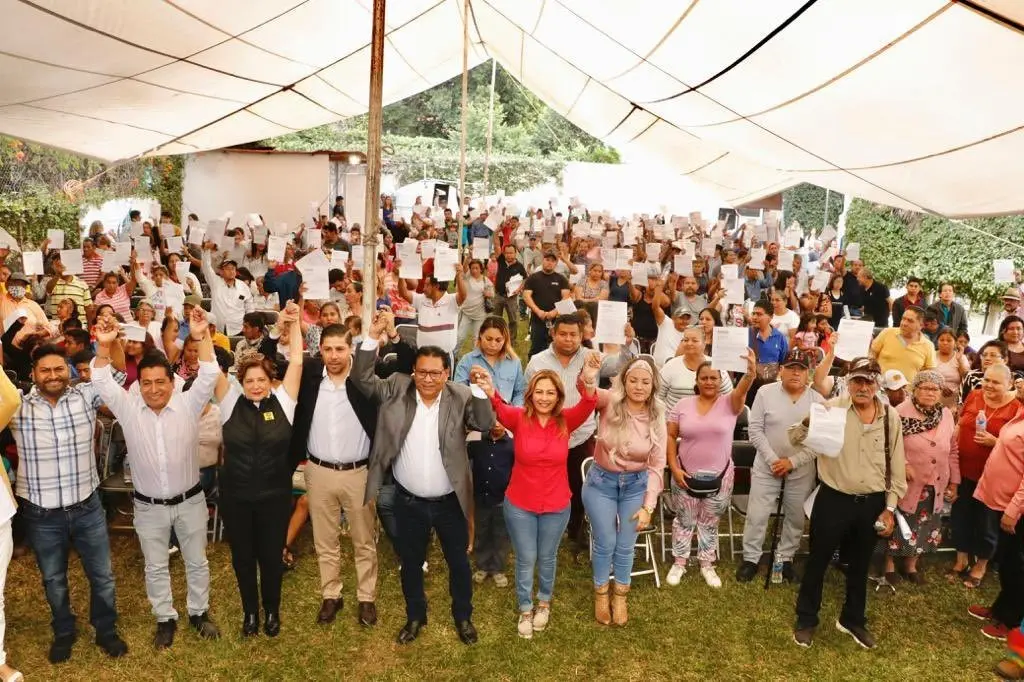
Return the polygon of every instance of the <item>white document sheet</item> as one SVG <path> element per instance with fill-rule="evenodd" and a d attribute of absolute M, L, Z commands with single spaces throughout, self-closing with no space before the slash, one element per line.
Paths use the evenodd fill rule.
<path fill-rule="evenodd" d="M 870 321 L 855 320 L 851 318 L 842 318 L 839 323 L 837 331 L 839 335 L 838 341 L 834 350 L 836 357 L 845 360 L 853 360 L 854 358 L 867 356 L 873 336 L 874 322 Z"/>
<path fill-rule="evenodd" d="M 744 327 L 715 327 L 713 331 L 712 348 L 712 368 L 729 371 L 746 372 L 748 366 L 747 359 L 749 336 L 749 330 Z"/>
<path fill-rule="evenodd" d="M 616 344 L 620 345 L 625 343 L 625 329 L 628 319 L 628 308 L 625 302 L 603 300 L 598 302 L 597 321 L 595 328 L 594 342 Z"/>
<path fill-rule="evenodd" d="M 847 415 L 847 410 L 840 407 L 830 409 L 822 404 L 815 403 L 811 405 L 809 427 L 803 446 L 822 455 L 832 458 L 838 457 L 843 445 Z"/>
<path fill-rule="evenodd" d="M 63 266 L 65 274 L 83 274 L 83 259 L 81 249 L 65 249 L 60 251 L 60 259 Z"/>

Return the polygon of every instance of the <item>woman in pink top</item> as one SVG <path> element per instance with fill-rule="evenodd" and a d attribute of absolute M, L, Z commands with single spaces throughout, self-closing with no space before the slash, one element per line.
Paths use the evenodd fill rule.
<path fill-rule="evenodd" d="M 1024 422 L 1024 421 L 1018 417 L 1004 426 L 988 459 L 973 496 L 991 509 L 1002 513 L 997 548 L 993 559 L 998 565 L 1000 592 L 990 608 L 973 604 L 967 611 L 974 617 L 991 621 L 981 629 L 983 634 L 992 639 L 1005 640 L 1012 629 L 1018 627 L 1024 618 Z"/>
<path fill-rule="evenodd" d="M 593 541 L 592 569 L 595 592 L 595 619 L 602 624 L 624 625 L 628 619 L 626 598 L 629 588 L 638 531 L 649 525 L 663 482 L 666 437 L 665 406 L 658 397 L 659 375 L 651 358 L 639 357 L 624 365 L 610 391 L 600 390 L 598 397 L 599 421 L 593 462 L 582 488 L 582 500 L 590 522 Z M 615 583 L 613 600 L 608 596 L 613 566 Z"/>
<path fill-rule="evenodd" d="M 489 371 L 476 364 L 470 370 L 470 377 L 490 398 L 498 420 L 514 437 L 514 461 L 503 505 L 505 521 L 516 557 L 515 568 L 516 596 L 519 610 L 518 635 L 524 638 L 532 638 L 534 632 L 543 630 L 549 622 L 559 543 L 568 523 L 570 512 L 570 491 L 567 472 L 569 434 L 589 418 L 596 405 L 596 384 L 601 362 L 599 353 L 591 351 L 579 375 L 581 400 L 575 405 L 564 409 L 565 389 L 557 374 L 550 370 L 542 370 L 533 375 L 526 389 L 523 408 L 507 405 L 495 389 Z M 538 573 L 537 609 L 533 609 L 533 583 L 535 567 Z"/>
<path fill-rule="evenodd" d="M 691 540 L 695 530 L 698 538 L 698 557 L 703 578 L 710 587 L 718 588 L 722 585 L 714 567 L 717 551 L 719 521 L 729 506 L 733 483 L 732 442 L 737 416 L 743 408 L 745 399 L 754 377 L 756 366 L 754 351 L 747 350 L 747 370 L 731 392 L 725 395 L 720 394 L 721 373 L 708 362 L 702 363 L 696 370 L 696 395 L 681 399 L 668 415 L 667 436 L 667 457 L 672 473 L 672 503 L 676 516 L 673 521 L 673 555 L 676 559 L 665 581 L 676 586 L 686 571 L 686 564 L 691 551 Z"/>
<path fill-rule="evenodd" d="M 945 497 L 952 499 L 960 482 L 958 458 L 958 449 L 953 414 L 941 402 L 945 381 L 943 376 L 935 370 L 925 370 L 916 374 L 911 385 L 911 399 L 901 403 L 896 409 L 901 418 L 906 462 L 907 492 L 897 504 L 911 531 L 909 539 L 898 531 L 883 541 L 886 550 L 885 565 L 885 577 L 891 585 L 898 579 L 895 570 L 894 557 L 901 557 L 903 561 L 902 575 L 913 584 L 923 584 L 924 580 L 917 570 L 918 557 L 923 553 L 936 551 L 941 543 L 941 514 Z"/>

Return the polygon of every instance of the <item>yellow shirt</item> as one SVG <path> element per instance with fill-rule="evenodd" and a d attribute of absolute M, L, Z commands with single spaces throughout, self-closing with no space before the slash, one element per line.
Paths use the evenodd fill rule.
<path fill-rule="evenodd" d="M 231 348 L 230 345 L 230 341 L 228 337 L 222 333 L 218 331 L 213 334 L 212 339 L 213 344 L 222 348 L 230 352 Z"/>
<path fill-rule="evenodd" d="M 882 331 L 873 341 L 870 348 L 871 353 L 877 360 L 880 367 L 883 372 L 893 369 L 901 371 L 908 382 L 911 382 L 917 373 L 925 369 L 935 368 L 937 364 L 935 348 L 930 340 L 922 334 L 917 341 L 908 343 L 901 335 L 899 328 L 889 328 Z"/>

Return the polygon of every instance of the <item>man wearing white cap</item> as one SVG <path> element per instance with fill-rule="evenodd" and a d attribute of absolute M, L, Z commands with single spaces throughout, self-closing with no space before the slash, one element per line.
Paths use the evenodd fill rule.
<path fill-rule="evenodd" d="M 901 371 L 894 369 L 885 371 L 882 385 L 889 403 L 891 406 L 895 407 L 902 403 L 906 398 L 906 393 L 905 388 L 908 383 L 905 377 Z"/>
<path fill-rule="evenodd" d="M 1007 289 L 1002 296 L 1003 308 L 999 313 L 998 322 L 1011 315 L 1021 315 L 1021 296 L 1018 287 L 1014 286 Z"/>

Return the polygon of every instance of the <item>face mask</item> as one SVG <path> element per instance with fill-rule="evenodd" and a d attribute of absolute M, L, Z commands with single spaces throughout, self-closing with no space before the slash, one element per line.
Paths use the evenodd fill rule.
<path fill-rule="evenodd" d="M 24 297 L 26 293 L 26 287 L 19 285 L 13 285 L 8 287 L 8 293 L 13 297 L 11 298 L 20 299 Z"/>

